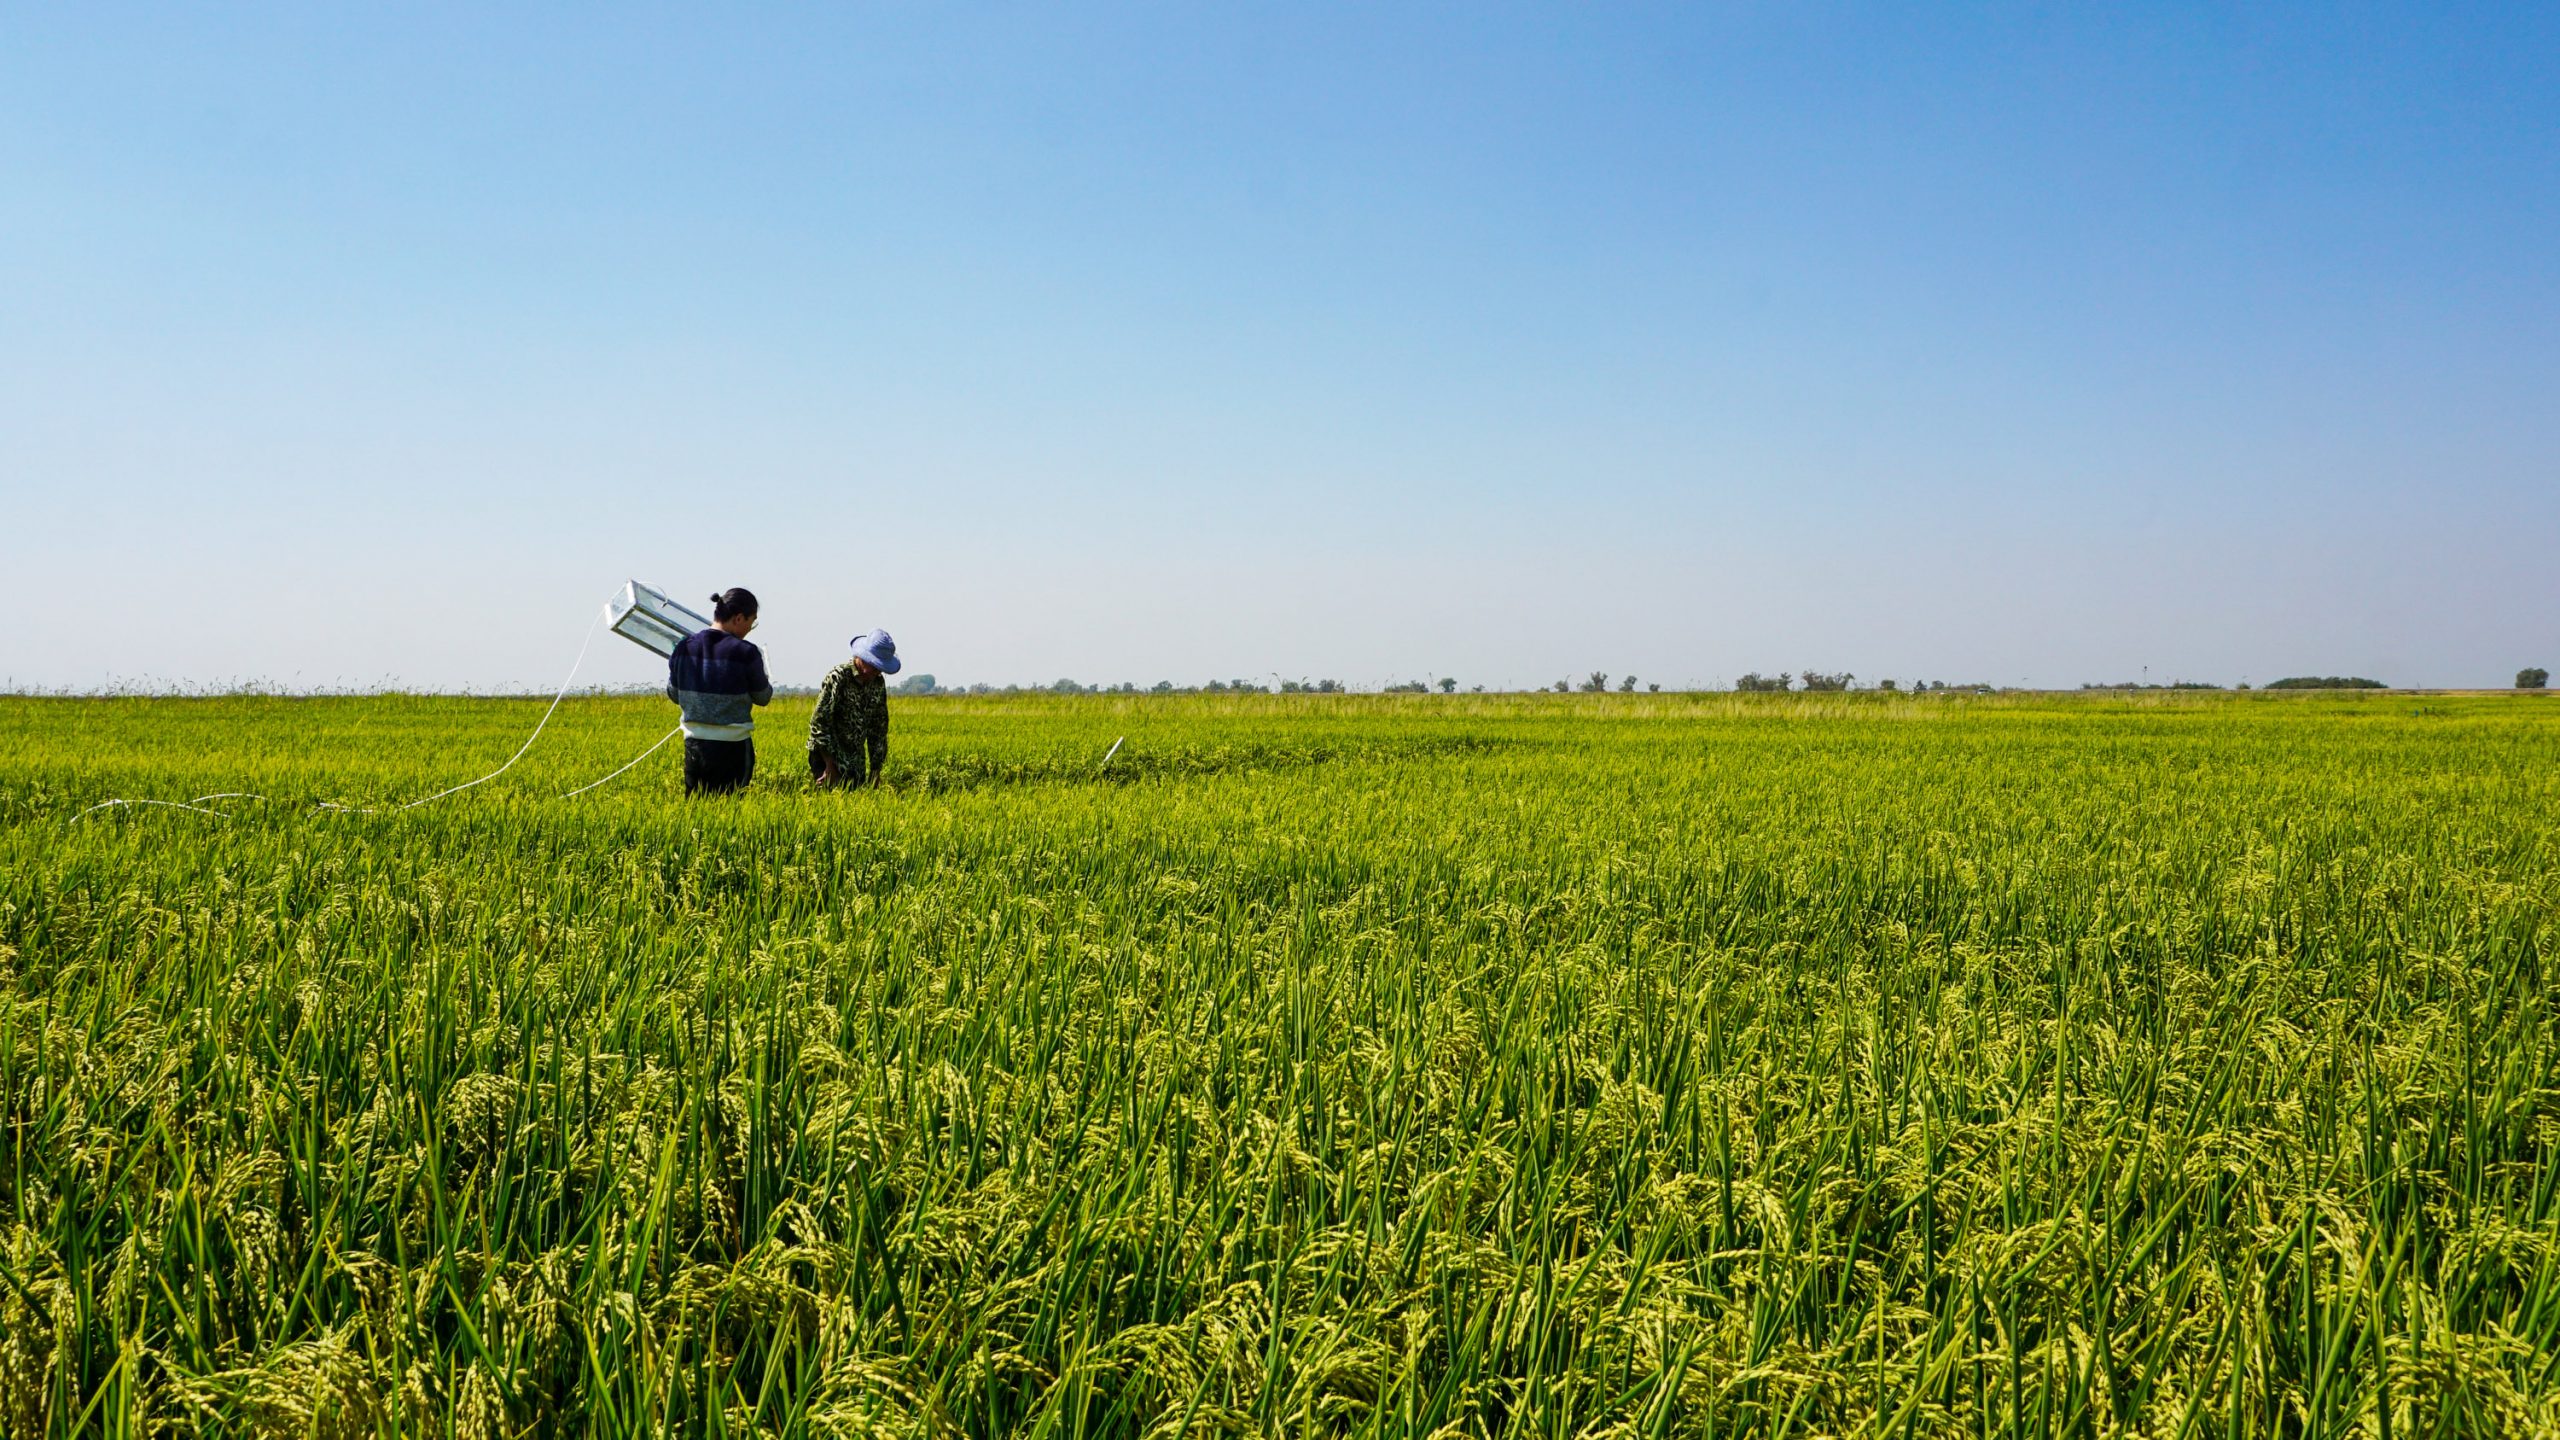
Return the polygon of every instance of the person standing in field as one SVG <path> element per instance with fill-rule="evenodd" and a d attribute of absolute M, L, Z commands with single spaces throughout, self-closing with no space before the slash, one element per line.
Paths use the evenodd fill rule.
<path fill-rule="evenodd" d="M 821 786 L 877 784 L 887 756 L 888 718 L 884 677 L 901 669 L 893 638 L 883 629 L 851 641 L 853 656 L 827 673 L 809 726 L 808 759 L 812 776 Z"/>
<path fill-rule="evenodd" d="M 669 657 L 668 697 L 680 706 L 684 739 L 684 782 L 687 793 L 722 793 L 742 789 L 750 782 L 754 768 L 752 708 L 771 703 L 773 692 L 760 649 L 745 638 L 758 622 L 758 599 L 745 588 L 732 588 L 713 596 L 715 624 L 682 640 Z"/>

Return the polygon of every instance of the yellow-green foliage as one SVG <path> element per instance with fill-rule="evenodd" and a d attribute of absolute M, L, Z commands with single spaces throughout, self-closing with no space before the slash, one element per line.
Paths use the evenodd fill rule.
<path fill-rule="evenodd" d="M 532 756 L 498 782 L 404 815 L 314 813 L 312 802 L 401 800 L 470 778 L 515 748 L 539 703 L 437 699 L 0 702 L 0 1433 L 1222 1435 L 2552 1434 L 2560 1419 L 2559 707 L 2481 698 L 1429 697 L 899 701 L 886 791 L 819 795 L 803 782 L 795 706 L 776 707 L 753 795 L 686 803 L 672 747 L 606 790 L 562 802 L 671 723 L 661 702 L 572 700 Z M 215 793 L 227 819 L 89 803 Z"/>

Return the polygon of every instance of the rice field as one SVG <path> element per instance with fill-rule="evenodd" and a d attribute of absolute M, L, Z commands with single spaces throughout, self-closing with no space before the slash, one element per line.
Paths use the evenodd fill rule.
<path fill-rule="evenodd" d="M 0 1434 L 61 1435 L 2550 1436 L 2560 1419 L 2560 700 L 2373 696 L 1897 697 L 1854 694 L 900 700 L 886 789 L 817 794 L 799 769 L 805 700 L 770 711 L 753 794 L 686 802 L 671 746 L 613 784 L 567 801 L 673 724 L 663 701 L 573 698 L 520 766 L 484 787 L 402 814 L 314 810 L 413 798 L 488 770 L 521 742 L 542 702 L 415 698 L 0 701 Z M 94 802 L 210 796 L 211 815 Z"/>

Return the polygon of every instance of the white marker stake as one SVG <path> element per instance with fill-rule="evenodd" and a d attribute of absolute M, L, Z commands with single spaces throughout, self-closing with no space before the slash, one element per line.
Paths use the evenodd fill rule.
<path fill-rule="evenodd" d="M 1097 771 L 1107 767 L 1113 757 L 1115 757 L 1125 740 L 1125 735 L 1115 740 L 1114 744 L 1106 754 Z"/>

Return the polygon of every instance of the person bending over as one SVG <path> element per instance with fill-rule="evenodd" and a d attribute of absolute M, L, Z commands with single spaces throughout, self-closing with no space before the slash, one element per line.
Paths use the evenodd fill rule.
<path fill-rule="evenodd" d="M 812 776 L 822 785 L 876 785 L 887 756 L 888 721 L 884 675 L 896 673 L 901 666 L 892 637 L 883 629 L 851 641 L 853 656 L 826 675 L 810 724 L 808 758 Z"/>
<path fill-rule="evenodd" d="M 752 707 L 770 704 L 773 692 L 760 649 L 745 638 L 758 622 L 757 597 L 742 587 L 713 595 L 715 625 L 685 638 L 670 655 L 667 694 L 680 707 L 684 737 L 684 782 L 687 793 L 722 793 L 744 788 L 752 778 L 754 763 Z"/>

